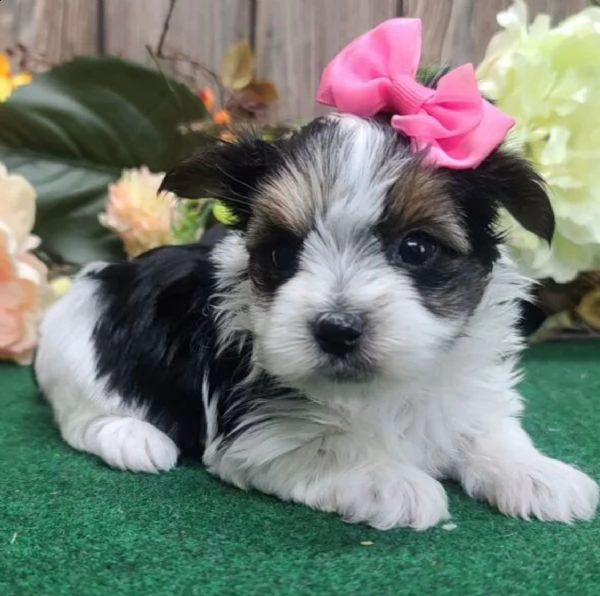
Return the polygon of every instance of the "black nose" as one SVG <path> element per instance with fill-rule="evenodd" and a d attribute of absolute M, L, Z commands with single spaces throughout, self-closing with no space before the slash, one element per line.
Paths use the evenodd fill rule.
<path fill-rule="evenodd" d="M 314 335 L 319 345 L 324 352 L 340 357 L 346 355 L 355 349 L 363 333 L 364 327 L 364 322 L 362 318 L 356 315 L 345 313 L 327 313 L 322 315 L 316 320 L 314 328 Z"/>

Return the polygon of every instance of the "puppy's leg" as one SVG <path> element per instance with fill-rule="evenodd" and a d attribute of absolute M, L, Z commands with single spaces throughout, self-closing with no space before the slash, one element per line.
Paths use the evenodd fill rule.
<path fill-rule="evenodd" d="M 41 339 L 35 363 L 35 369 L 40 387 L 53 408 L 56 420 L 65 441 L 76 449 L 94 454 L 113 467 L 134 471 L 157 472 L 175 467 L 179 452 L 176 445 L 166 434 L 144 420 L 144 408 L 132 406 L 123 397 L 107 391 L 105 384 L 96 374 L 95 351 L 92 335 L 93 327 L 98 318 L 95 281 L 81 276 L 69 293 L 49 310 L 41 327 Z"/>
<path fill-rule="evenodd" d="M 254 488 L 282 499 L 301 503 L 318 510 L 338 513 L 348 522 L 365 523 L 379 529 L 389 529 L 395 527 L 410 527 L 421 531 L 449 518 L 446 493 L 439 482 L 414 466 L 397 462 L 382 452 L 370 451 L 361 453 L 361 439 L 347 434 L 325 435 L 298 446 L 292 446 L 293 440 L 283 427 L 280 436 L 274 433 L 272 426 L 263 432 L 255 429 L 240 437 L 222 451 L 218 445 L 209 446 L 205 454 L 204 461 L 210 471 L 225 480 L 243 488 Z M 300 431 L 293 436 L 304 436 Z"/>
<path fill-rule="evenodd" d="M 64 415 L 57 414 L 56 418 L 63 438 L 73 448 L 96 455 L 112 467 L 137 472 L 156 473 L 172 469 L 177 464 L 178 449 L 174 442 L 164 433 L 150 423 L 136 417 L 98 412 L 95 408 L 81 407 L 77 410 Z"/>
<path fill-rule="evenodd" d="M 506 515 L 528 519 L 532 516 L 545 521 L 570 522 L 577 519 L 588 520 L 594 516 L 598 501 L 598 486 L 589 476 L 571 466 L 545 456 L 536 449 L 516 418 L 505 418 L 492 432 L 467 439 L 462 459 L 458 467 L 458 476 L 467 493 L 474 497 L 487 500 Z"/>

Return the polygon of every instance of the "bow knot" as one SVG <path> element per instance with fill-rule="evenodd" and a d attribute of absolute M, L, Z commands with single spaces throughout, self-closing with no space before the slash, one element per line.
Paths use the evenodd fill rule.
<path fill-rule="evenodd" d="M 402 73 L 395 76 L 391 81 L 389 92 L 389 101 L 390 105 L 397 106 L 400 111 L 407 114 L 418 112 L 422 107 L 426 103 L 434 96 L 435 92 L 433 89 L 429 89 L 421 85 L 410 75 Z"/>
<path fill-rule="evenodd" d="M 473 65 L 464 65 L 449 72 L 440 78 L 435 90 L 420 84 L 415 78 L 421 53 L 421 23 L 419 19 L 398 18 L 389 20 L 356 39 L 340 52 L 325 69 L 317 93 L 317 101 L 336 107 L 341 111 L 368 118 L 382 112 L 392 113 L 391 126 L 411 139 L 412 150 L 419 151 L 427 150 L 426 160 L 439 166 L 455 169 L 476 168 L 504 139 L 514 123 L 512 119 L 480 96 Z"/>

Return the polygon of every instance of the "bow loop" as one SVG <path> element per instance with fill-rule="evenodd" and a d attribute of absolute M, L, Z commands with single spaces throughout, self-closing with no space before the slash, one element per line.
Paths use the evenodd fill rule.
<path fill-rule="evenodd" d="M 421 43 L 421 24 L 419 19 L 398 18 L 389 20 L 356 39 L 340 52 L 325 69 L 317 93 L 317 101 L 362 117 L 370 117 L 383 112 L 392 114 L 391 125 L 409 138 L 414 151 L 427 150 L 427 159 L 436 165 L 456 169 L 476 168 L 503 140 L 515 121 L 480 96 L 473 65 L 464 65 L 446 74 L 439 81 L 435 90 L 420 84 L 415 77 L 420 57 Z"/>

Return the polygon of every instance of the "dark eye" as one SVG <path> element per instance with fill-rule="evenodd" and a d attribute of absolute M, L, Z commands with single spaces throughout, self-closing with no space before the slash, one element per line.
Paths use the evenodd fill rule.
<path fill-rule="evenodd" d="M 270 256 L 272 268 L 279 274 L 286 274 L 294 271 L 297 265 L 298 246 L 294 244 L 283 243 L 272 248 Z"/>
<path fill-rule="evenodd" d="M 440 248 L 436 240 L 427 233 L 417 231 L 407 234 L 401 241 L 398 247 L 396 255 L 396 259 L 402 263 L 412 267 L 418 267 L 426 265 L 436 257 Z"/>

